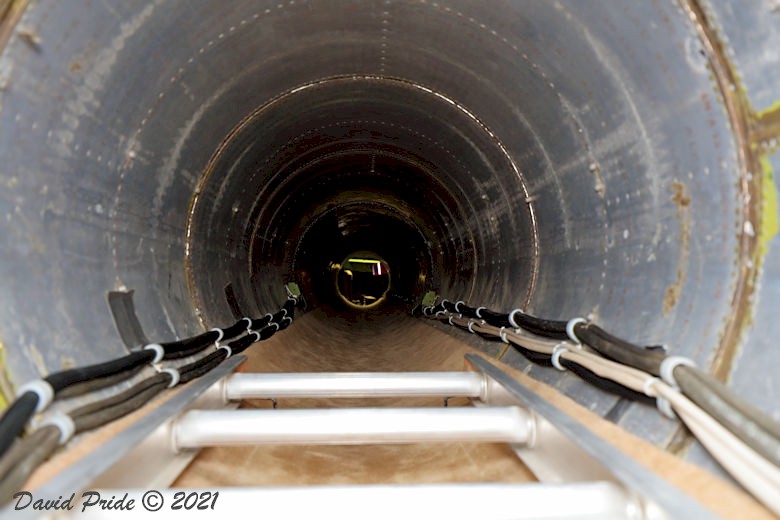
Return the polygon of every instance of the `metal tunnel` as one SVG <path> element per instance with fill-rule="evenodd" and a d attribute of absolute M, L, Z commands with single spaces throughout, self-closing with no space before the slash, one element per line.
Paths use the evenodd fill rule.
<path fill-rule="evenodd" d="M 283 283 L 300 283 L 317 325 L 306 330 L 322 343 L 398 333 L 411 305 L 431 289 L 448 298 L 506 310 L 520 308 L 552 319 L 590 316 L 616 334 L 691 357 L 760 408 L 780 419 L 777 345 L 780 290 L 776 184 L 771 172 L 780 165 L 776 139 L 780 134 L 780 14 L 774 1 L 664 0 L 649 2 L 358 0 L 206 1 L 5 1 L 0 62 L 0 322 L 4 391 L 47 372 L 126 354 L 107 303 L 107 293 L 131 293 L 139 320 L 149 340 L 171 340 L 232 322 L 234 315 L 262 315 L 284 302 Z M 650 405 L 632 403 L 509 351 L 502 360 L 557 388 L 633 433 L 717 472 L 707 453 Z M 332 267 L 356 252 L 371 252 L 389 266 L 390 287 L 381 305 L 361 311 L 339 300 Z M 474 345 L 495 354 L 497 346 L 469 337 Z"/>

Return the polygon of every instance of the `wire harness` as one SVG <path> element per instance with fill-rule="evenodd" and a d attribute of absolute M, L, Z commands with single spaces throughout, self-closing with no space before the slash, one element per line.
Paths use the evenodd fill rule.
<path fill-rule="evenodd" d="M 288 299 L 278 312 L 258 319 L 242 318 L 228 328 L 215 328 L 193 337 L 165 343 L 153 343 L 120 358 L 50 374 L 42 379 L 31 381 L 19 387 L 17 397 L 0 419 L 0 504 L 7 502 L 37 466 L 77 434 L 99 427 L 135 411 L 166 390 L 188 382 L 210 371 L 226 359 L 242 352 L 257 342 L 265 340 L 291 325 L 299 298 L 288 290 Z M 20 437 L 35 414 L 43 413 L 53 401 L 88 394 L 126 381 L 148 366 L 154 367 L 154 374 L 111 396 L 91 402 L 68 411 L 49 414 L 26 436 Z M 201 357 L 179 367 L 165 366 L 161 363 L 201 355 Z M 211 346 L 215 347 L 210 353 L 202 355 Z"/>
<path fill-rule="evenodd" d="M 652 399 L 662 414 L 672 419 L 679 417 L 701 443 L 736 480 L 776 513 L 780 515 L 780 424 L 736 395 L 723 384 L 696 367 L 693 360 L 680 356 L 666 356 L 666 346 L 641 346 L 616 337 L 585 318 L 574 318 L 567 321 L 541 319 L 527 314 L 519 308 L 506 313 L 495 312 L 482 306 L 473 308 L 460 301 L 453 303 L 443 299 L 439 304 L 422 307 L 422 315 L 460 328 L 489 339 L 497 339 L 510 344 L 532 361 L 549 363 L 559 371 L 569 370 L 603 388 L 637 400 Z"/>

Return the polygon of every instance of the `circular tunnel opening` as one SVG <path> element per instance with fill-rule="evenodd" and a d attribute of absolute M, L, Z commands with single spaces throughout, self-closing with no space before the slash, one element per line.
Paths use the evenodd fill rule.
<path fill-rule="evenodd" d="M 345 258 L 341 264 L 332 264 L 331 270 L 335 271 L 336 289 L 339 295 L 346 304 L 359 308 L 375 308 L 383 303 L 387 294 L 391 287 L 391 270 L 388 263 L 380 256 L 370 251 L 356 251 Z"/>
<path fill-rule="evenodd" d="M 354 311 L 378 308 L 405 310 L 432 287 L 451 294 L 472 294 L 480 266 L 496 264 L 484 230 L 502 225 L 491 211 L 497 204 L 510 205 L 507 195 L 523 191 L 522 176 L 498 139 L 465 108 L 426 87 L 402 80 L 377 76 L 352 76 L 327 79 L 294 88 L 256 110 L 232 131 L 209 162 L 190 210 L 188 269 L 193 294 L 205 319 L 222 308 L 220 288 L 229 282 L 244 314 L 260 308 L 282 279 L 297 280 L 311 305 Z M 527 204 L 512 209 L 511 227 L 519 248 L 527 249 L 527 260 L 519 267 L 524 273 L 513 288 L 527 297 L 536 267 L 534 223 Z M 350 255 L 359 251 L 371 251 L 381 263 L 367 261 L 368 270 L 392 266 L 389 272 L 366 278 Z M 333 266 L 352 261 L 350 290 L 366 287 L 345 298 L 344 289 L 349 278 L 342 267 L 334 283 Z M 232 269 L 216 265 L 212 249 L 201 244 L 212 244 L 228 251 Z M 473 192 L 481 183 L 483 194 L 475 198 Z"/>

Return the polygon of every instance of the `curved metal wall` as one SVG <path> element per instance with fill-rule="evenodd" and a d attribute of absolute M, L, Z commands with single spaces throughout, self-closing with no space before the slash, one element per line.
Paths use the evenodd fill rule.
<path fill-rule="evenodd" d="M 330 210 L 348 224 L 396 222 L 401 237 L 388 251 L 408 246 L 425 277 L 416 285 L 407 273 L 406 297 L 430 284 L 448 296 L 502 309 L 518 307 L 555 318 L 590 315 L 619 335 L 650 343 L 665 343 L 727 378 L 733 373 L 742 393 L 777 415 L 777 389 L 752 383 L 745 374 L 778 366 L 766 336 L 780 301 L 774 257 L 772 199 L 775 98 L 780 73 L 769 71 L 780 35 L 762 16 L 777 18 L 770 1 L 746 3 L 739 12 L 723 3 L 657 1 L 631 3 L 389 0 L 256 2 L 158 1 L 32 1 L 13 28 L 0 61 L 0 237 L 0 337 L 14 384 L 49 370 L 114 357 L 122 352 L 106 303 L 106 291 L 133 289 L 140 318 L 150 338 L 184 336 L 231 319 L 223 288 L 229 282 L 246 312 L 263 312 L 279 303 L 281 279 L 299 276 L 312 259 L 295 263 L 307 230 Z M 550 383 L 654 442 L 670 443 L 675 427 L 646 406 L 615 410 L 616 400 L 569 376 L 529 365 L 530 374 Z M 749 16 L 765 37 L 752 40 L 738 25 Z M 505 360 L 523 368 L 528 362 L 510 353 Z M 753 314 L 760 334 L 748 335 Z M 307 248 L 326 248 L 324 240 Z"/>

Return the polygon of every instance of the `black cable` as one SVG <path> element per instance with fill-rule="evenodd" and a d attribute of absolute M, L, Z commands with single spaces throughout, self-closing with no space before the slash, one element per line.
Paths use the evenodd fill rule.
<path fill-rule="evenodd" d="M 75 433 L 80 433 L 101 426 L 124 416 L 142 407 L 158 394 L 169 386 L 172 375 L 166 372 L 161 372 L 138 383 L 129 389 L 116 395 L 81 407 L 69 413 L 75 425 Z"/>
<path fill-rule="evenodd" d="M 247 319 L 242 318 L 232 325 L 221 330 L 223 335 L 220 338 L 220 332 L 213 329 L 191 338 L 170 342 L 160 343 L 165 352 L 164 359 L 168 360 L 186 357 L 197 353 L 218 341 L 227 340 L 237 337 L 246 332 L 250 324 Z"/>
<path fill-rule="evenodd" d="M 88 404 L 69 412 L 76 426 L 76 433 L 95 428 L 121 417 L 141 407 L 167 387 L 171 380 L 171 375 L 166 372 L 161 372 L 138 383 L 129 389 L 116 395 L 97 402 Z M 178 384 L 184 384 L 208 372 L 217 366 L 227 357 L 228 351 L 221 348 L 198 360 L 178 368 L 180 376 Z M 256 340 L 255 334 L 248 334 L 237 340 L 226 344 L 234 354 L 241 352 L 253 344 Z M 269 337 L 276 332 L 277 326 L 268 327 L 259 335 Z"/>
<path fill-rule="evenodd" d="M 261 318 L 250 320 L 250 324 L 243 318 L 230 327 L 223 329 L 223 337 L 219 339 L 219 332 L 214 330 L 202 334 L 193 338 L 160 344 L 165 351 L 164 359 L 168 360 L 184 358 L 198 353 L 219 340 L 231 339 L 240 335 L 248 330 L 257 330 L 271 323 L 276 323 L 282 328 L 286 328 L 291 320 L 297 303 L 295 299 L 288 299 L 278 313 L 266 315 Z M 284 320 L 287 316 L 290 320 Z"/>
<path fill-rule="evenodd" d="M 642 393 L 631 390 L 618 383 L 606 378 L 601 377 L 589 369 L 567 359 L 560 358 L 560 364 L 587 382 L 605 391 L 615 395 L 635 401 L 652 404 L 655 400 Z M 527 359 L 535 364 L 552 367 L 552 361 L 550 356 L 523 347 L 514 343 L 510 343 L 515 349 Z"/>
<path fill-rule="evenodd" d="M 159 343 L 164 350 L 165 354 L 163 359 L 176 359 L 182 357 L 186 357 L 203 349 L 210 345 L 214 344 L 220 337 L 220 332 L 214 329 L 193 337 L 170 342 Z M 185 351 L 187 354 L 180 354 Z"/>
<path fill-rule="evenodd" d="M 4 455 L 0 463 L 0 506 L 10 501 L 15 493 L 21 488 L 35 469 L 44 461 L 52 455 L 59 445 L 59 441 L 61 433 L 59 427 L 48 425 L 38 429 L 25 438 L 17 441 L 10 451 Z"/>
<path fill-rule="evenodd" d="M 253 330 L 257 330 L 261 329 L 270 323 L 273 319 L 273 314 L 267 314 L 260 318 L 252 320 L 252 323 L 250 329 Z"/>
<path fill-rule="evenodd" d="M 549 355 L 540 353 L 526 348 L 521 346 L 514 343 L 510 343 L 511 346 L 530 361 L 534 363 L 547 366 L 552 367 L 551 357 Z"/>
<path fill-rule="evenodd" d="M 593 323 L 577 323 L 573 329 L 578 339 L 606 357 L 654 375 L 659 375 L 660 365 L 666 355 L 657 347 L 646 348 L 636 345 L 610 334 Z M 516 310 L 506 314 L 494 312 L 488 309 L 470 307 L 461 302 L 454 303 L 444 300 L 439 305 L 443 311 L 457 312 L 474 319 L 482 319 L 491 325 L 498 327 L 511 326 L 509 317 L 523 329 L 534 334 L 554 339 L 568 339 L 567 321 L 549 320 L 535 317 Z"/>
<path fill-rule="evenodd" d="M 724 385 L 707 374 L 691 366 L 679 365 L 674 370 L 674 377 L 682 393 L 747 445 L 775 464 L 780 466 L 780 425 L 738 397 Z M 660 375 L 660 367 L 667 356 L 657 347 L 644 348 L 613 336 L 595 324 L 576 324 L 574 329 L 576 336 L 582 341 L 606 357 L 656 376 Z"/>
<path fill-rule="evenodd" d="M 203 345 L 199 345 L 189 349 L 178 350 L 169 354 L 164 355 L 163 359 L 167 361 L 171 360 L 180 359 L 192 356 L 204 351 L 209 347 L 215 345 L 216 342 L 217 341 Z"/>
<path fill-rule="evenodd" d="M 56 434 L 55 438 L 59 441 L 60 431 L 58 427 L 49 423 L 37 429 L 22 439 L 16 439 L 13 445 L 8 451 L 0 460 L 0 481 L 4 479 L 29 453 L 33 447 L 42 442 L 49 436 Z"/>
<path fill-rule="evenodd" d="M 520 312 L 516 312 L 513 317 L 516 323 L 522 328 L 537 335 L 544 336 L 555 339 L 568 339 L 566 331 L 567 322 L 563 321 L 551 320 L 543 319 Z"/>
<path fill-rule="evenodd" d="M 104 388 L 110 387 L 133 377 L 148 365 L 142 364 L 136 367 L 130 368 L 123 372 L 118 373 L 98 379 L 85 381 L 81 383 L 70 385 L 57 393 L 57 398 L 64 399 L 78 396 Z"/>
<path fill-rule="evenodd" d="M 114 385 L 135 375 L 158 354 L 154 349 L 144 349 L 113 360 L 50 374 L 44 379 L 52 388 L 56 397 L 71 397 Z M 71 412 L 77 433 L 100 426 L 125 415 L 141 407 L 170 384 L 171 373 L 161 372 L 116 395 L 81 407 Z M 4 413 L 0 419 L 0 458 L 4 455 L 15 442 L 37 409 L 39 397 L 36 392 L 28 391 L 17 398 Z M 160 344 L 165 352 L 164 359 L 177 358 L 195 354 L 220 339 L 220 331 L 212 330 L 191 338 Z M 286 328 L 292 323 L 297 300 L 291 297 L 276 314 L 252 321 L 251 325 L 265 326 L 258 334 L 260 340 L 267 339 L 279 330 Z M 227 349 L 219 350 L 193 363 L 182 367 L 180 382 L 184 383 L 206 373 L 227 357 Z M 242 335 L 250 324 L 248 319 L 241 319 L 226 329 L 222 329 L 222 339 L 229 339 Z M 248 334 L 226 345 L 235 353 L 242 352 L 257 340 L 256 334 Z"/>
<path fill-rule="evenodd" d="M 217 365 L 227 357 L 228 353 L 226 349 L 219 349 L 189 364 L 179 367 L 180 379 L 180 384 L 183 384 L 209 371 L 209 370 Z M 204 370 L 204 367 L 211 367 L 207 370 Z M 199 374 L 193 376 L 189 374 Z"/>
<path fill-rule="evenodd" d="M 434 315 L 437 310 L 443 310 L 454 313 L 458 313 L 473 319 L 483 319 L 489 324 L 496 327 L 513 327 L 510 318 L 511 313 L 501 313 L 483 307 L 477 308 L 471 307 L 462 302 L 455 303 L 445 300 L 432 310 Z M 564 339 L 568 337 L 566 333 L 566 321 L 549 320 L 540 318 L 517 311 L 511 316 L 518 326 L 534 334 L 555 339 Z"/>
<path fill-rule="evenodd" d="M 275 327 L 269 326 L 257 333 L 257 337 L 254 333 L 243 337 L 229 344 L 233 356 L 234 355 L 239 354 L 251 346 L 258 341 L 262 341 L 271 337 L 276 332 Z"/>
<path fill-rule="evenodd" d="M 26 425 L 29 420 L 34 414 L 39 401 L 39 397 L 37 393 L 31 391 L 27 391 L 16 399 L 4 413 L 0 421 L 0 457 L 4 454 L 14 442 L 17 437 L 23 432 Z"/>
<path fill-rule="evenodd" d="M 660 351 L 646 349 L 612 336 L 599 327 L 591 323 L 577 323 L 574 328 L 574 332 L 578 339 L 606 357 L 656 376 L 660 375 L 660 366 L 666 356 Z"/>
<path fill-rule="evenodd" d="M 101 388 L 100 383 L 103 378 L 125 372 L 148 364 L 155 356 L 155 352 L 151 350 L 139 350 L 119 358 L 88 366 L 75 368 L 51 374 L 43 379 L 53 387 L 56 396 L 60 392 L 70 386 L 88 381 L 94 381 L 95 389 Z"/>
<path fill-rule="evenodd" d="M 674 378 L 682 393 L 747 445 L 773 463 L 780 466 L 780 424 L 739 397 L 720 382 L 698 369 L 690 366 L 679 365 L 674 368 Z M 605 357 L 656 376 L 660 375 L 661 365 L 667 357 L 663 346 L 643 347 L 614 336 L 594 323 L 576 323 L 574 330 L 576 337 Z M 511 314 L 503 315 L 483 308 L 475 309 L 460 302 L 454 304 L 445 300 L 426 314 L 433 315 L 440 310 L 460 313 L 473 319 L 481 319 L 497 327 L 506 326 Z M 554 333 L 566 338 L 566 322 L 540 319 L 515 311 L 511 318 L 525 330 L 543 336 L 554 337 Z M 607 379 L 601 378 L 591 371 L 572 362 L 561 360 L 561 365 L 600 387 L 619 393 L 623 387 Z M 631 399 L 642 399 L 642 394 L 629 390 Z"/>
<path fill-rule="evenodd" d="M 99 412 L 122 403 L 151 387 L 161 382 L 169 384 L 171 380 L 171 374 L 166 372 L 161 372 L 153 375 L 138 382 L 129 388 L 112 396 L 83 405 L 70 411 L 69 414 L 74 420 L 78 417 L 84 416 Z"/>
<path fill-rule="evenodd" d="M 198 361 L 185 366 L 180 369 L 180 380 L 179 384 L 184 384 L 209 372 L 220 364 L 227 356 L 227 352 L 224 348 L 212 353 Z"/>
<path fill-rule="evenodd" d="M 251 320 L 242 318 L 236 322 L 236 323 L 229 327 L 222 329 L 223 333 L 223 336 L 220 341 L 232 339 L 241 335 L 246 332 L 250 324 Z"/>
<path fill-rule="evenodd" d="M 271 321 L 274 323 L 280 324 L 282 320 L 286 317 L 288 313 L 286 309 L 282 308 L 281 310 L 276 313 L 274 313 Z"/>

